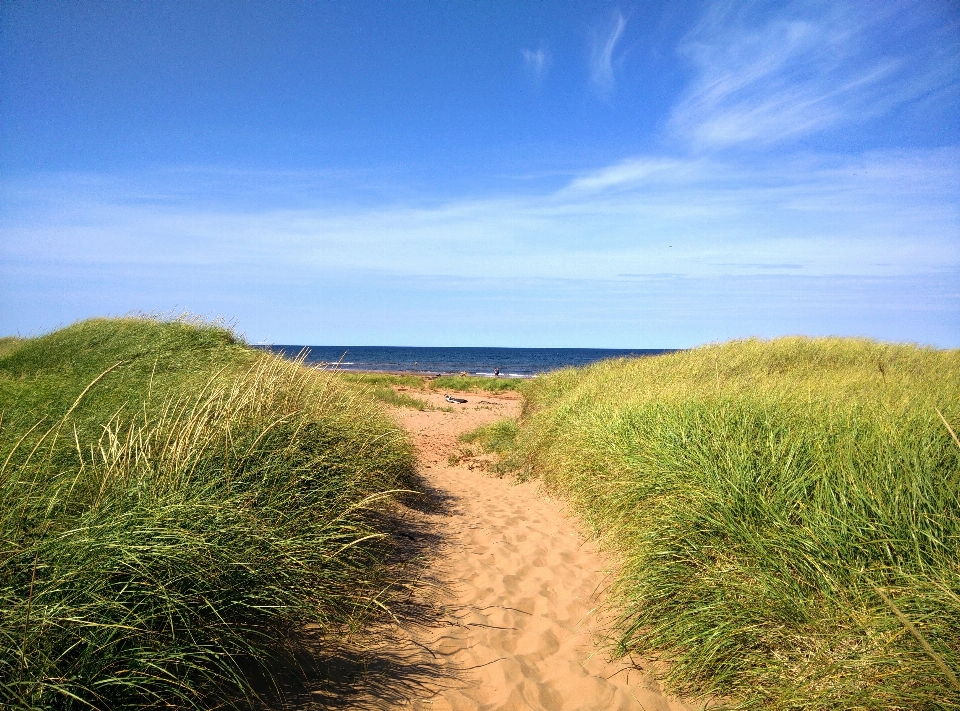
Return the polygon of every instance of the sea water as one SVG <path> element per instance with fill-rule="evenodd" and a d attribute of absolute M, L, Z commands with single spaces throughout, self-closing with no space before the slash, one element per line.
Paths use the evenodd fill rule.
<path fill-rule="evenodd" d="M 336 367 L 345 370 L 385 372 L 406 372 L 430 375 L 466 372 L 470 375 L 493 376 L 497 367 L 502 377 L 524 378 L 570 366 L 581 366 L 609 358 L 653 356 L 673 352 L 677 349 L 538 348 L 454 347 L 335 346 L 271 345 L 258 347 L 270 350 L 289 358 L 293 358 L 306 351 L 306 364 Z"/>

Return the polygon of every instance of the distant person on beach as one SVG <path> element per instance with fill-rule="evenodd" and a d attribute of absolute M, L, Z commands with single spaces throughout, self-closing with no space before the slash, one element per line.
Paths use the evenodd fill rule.
<path fill-rule="evenodd" d="M 495 367 L 494 372 L 495 377 L 498 378 L 500 377 L 500 371 L 499 367 Z"/>

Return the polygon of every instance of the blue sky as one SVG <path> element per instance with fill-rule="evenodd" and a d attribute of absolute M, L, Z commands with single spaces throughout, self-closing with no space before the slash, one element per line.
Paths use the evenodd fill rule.
<path fill-rule="evenodd" d="M 56 3 L 7 1 L 0 7 L 0 332 L 31 335 L 87 316 L 182 309 L 233 320 L 252 342 L 323 344 L 680 347 L 736 337 L 834 333 L 960 347 L 960 8 L 949 2 L 590 2 Z"/>

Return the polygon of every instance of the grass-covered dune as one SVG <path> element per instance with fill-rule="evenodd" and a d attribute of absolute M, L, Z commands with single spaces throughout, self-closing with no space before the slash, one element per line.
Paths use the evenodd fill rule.
<path fill-rule="evenodd" d="M 413 463 L 405 435 L 368 399 L 333 376 L 250 349 L 228 331 L 209 324 L 128 318 L 86 321 L 38 338 L 12 343 L 0 361 L 0 708 L 22 709 L 213 708 L 220 704 L 244 703 L 291 651 L 304 627 L 333 629 L 361 618 L 388 583 L 376 561 L 382 547 L 371 512 L 391 491 L 408 487 Z"/>
<path fill-rule="evenodd" d="M 621 608 L 618 650 L 666 660 L 666 680 L 673 689 L 710 696 L 735 706 L 768 709 L 933 709 L 960 708 L 960 447 L 937 411 L 956 429 L 960 421 L 960 352 L 857 340 L 788 338 L 771 341 L 746 340 L 652 358 L 603 362 L 586 368 L 560 371 L 529 382 L 514 458 L 573 503 L 624 563 L 615 596 Z"/>

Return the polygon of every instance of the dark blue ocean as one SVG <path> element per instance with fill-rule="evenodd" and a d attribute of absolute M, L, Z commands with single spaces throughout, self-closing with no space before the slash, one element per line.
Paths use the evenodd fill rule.
<path fill-rule="evenodd" d="M 448 347 L 333 346 L 274 345 L 261 347 L 294 359 L 303 349 L 308 349 L 307 364 L 332 365 L 339 361 L 339 369 L 346 370 L 419 373 L 430 375 L 466 372 L 471 375 L 494 376 L 494 368 L 499 368 L 502 377 L 528 377 L 569 366 L 581 366 L 605 359 L 621 357 L 644 357 L 672 352 L 676 349 L 624 349 Z"/>

